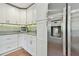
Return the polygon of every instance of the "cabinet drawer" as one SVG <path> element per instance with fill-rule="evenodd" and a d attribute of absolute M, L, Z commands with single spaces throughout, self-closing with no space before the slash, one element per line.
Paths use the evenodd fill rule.
<path fill-rule="evenodd" d="M 5 46 L 9 44 L 12 45 L 16 43 L 18 44 L 18 41 L 10 41 L 12 42 L 8 42 L 0 44 L 0 48 L 1 46 Z"/>
<path fill-rule="evenodd" d="M 14 43 L 9 43 L 2 46 L 0 46 L 0 54 L 4 53 L 17 48 L 17 42 L 12 42 Z"/>
<path fill-rule="evenodd" d="M 13 42 L 17 41 L 17 37 L 15 36 L 5 36 L 3 37 L 4 36 L 0 37 L 0 45 L 5 44 L 11 42 Z"/>
<path fill-rule="evenodd" d="M 5 38 L 7 39 L 0 40 L 0 45 L 6 44 L 12 42 L 16 42 L 18 41 L 11 38 Z"/>

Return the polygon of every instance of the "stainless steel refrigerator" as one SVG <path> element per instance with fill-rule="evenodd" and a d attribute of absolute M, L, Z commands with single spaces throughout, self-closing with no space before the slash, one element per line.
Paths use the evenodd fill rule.
<path fill-rule="evenodd" d="M 51 56 L 67 56 L 65 55 L 70 56 L 79 56 L 79 3 L 50 3 L 48 6 L 49 11 L 48 12 L 48 55 Z"/>
<path fill-rule="evenodd" d="M 47 31 L 48 35 L 48 56 L 61 56 L 66 55 L 66 49 L 67 51 L 66 46 L 66 3 L 49 3 L 48 6 L 48 16 L 47 14 L 48 20 L 48 24 L 47 22 L 48 26 L 48 33 Z"/>

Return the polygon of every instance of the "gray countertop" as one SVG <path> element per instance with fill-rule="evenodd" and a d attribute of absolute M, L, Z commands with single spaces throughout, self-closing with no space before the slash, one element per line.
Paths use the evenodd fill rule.
<path fill-rule="evenodd" d="M 26 34 L 36 36 L 37 35 L 36 32 L 25 32 L 13 31 L 0 31 L 0 35 L 7 35 L 18 34 Z"/>

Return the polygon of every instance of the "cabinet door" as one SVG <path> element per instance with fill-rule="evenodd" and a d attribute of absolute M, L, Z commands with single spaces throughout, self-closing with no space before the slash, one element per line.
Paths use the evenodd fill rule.
<path fill-rule="evenodd" d="M 8 10 L 5 9 L 6 5 L 4 4 L 0 4 L 0 23 L 5 23 L 6 15 L 6 11 Z"/>
<path fill-rule="evenodd" d="M 7 4 L 0 4 L 0 21 L 1 19 L 0 23 L 7 23 L 16 24 L 17 22 L 18 16 L 19 18 L 18 13 L 18 9 L 11 6 Z"/>
<path fill-rule="evenodd" d="M 38 3 L 36 4 L 37 14 L 37 20 L 43 20 L 47 19 L 48 6 L 48 4 L 46 3 Z"/>
<path fill-rule="evenodd" d="M 33 36 L 32 39 L 32 55 L 35 56 L 36 56 L 36 36 Z"/>
<path fill-rule="evenodd" d="M 32 18 L 33 14 L 32 16 L 32 10 L 31 6 L 28 10 L 27 8 L 27 24 L 31 24 L 33 19 Z"/>
<path fill-rule="evenodd" d="M 27 52 L 28 48 L 28 40 L 29 40 L 27 35 L 24 35 L 24 48 Z"/>
<path fill-rule="evenodd" d="M 0 36 L 1 40 L 0 38 L 0 45 L 6 44 L 12 42 L 17 42 L 17 35 L 5 35 L 5 38 L 4 36 Z"/>
<path fill-rule="evenodd" d="M 25 49 L 27 52 L 28 48 L 28 36 L 24 34 L 21 34 L 17 37 L 19 37 L 19 47 L 21 47 Z"/>
<path fill-rule="evenodd" d="M 25 48 L 24 47 L 24 35 L 20 34 L 18 35 L 19 41 L 19 45 L 18 43 L 19 47 Z"/>
<path fill-rule="evenodd" d="M 1 21 L 0 22 L 3 23 L 8 23 L 10 18 L 10 16 L 8 19 L 9 13 L 9 9 L 10 9 L 9 5 L 5 4 L 0 4 L 0 19 Z"/>
<path fill-rule="evenodd" d="M 27 24 L 31 24 L 36 22 L 36 15 L 37 17 L 36 12 L 36 4 L 35 4 L 28 9 L 27 10 Z"/>
<path fill-rule="evenodd" d="M 27 45 L 28 43 L 28 47 L 27 51 L 31 54 L 32 54 L 32 40 L 30 35 L 28 35 L 28 40 Z"/>
<path fill-rule="evenodd" d="M 41 21 L 37 22 L 37 55 L 40 56 L 47 56 L 47 21 L 45 20 L 46 21 Z"/>
<path fill-rule="evenodd" d="M 6 35 L 4 36 L 0 36 L 0 54 L 7 52 L 14 49 L 18 48 L 17 41 L 17 35 Z"/>
<path fill-rule="evenodd" d="M 32 23 L 36 23 L 37 14 L 36 9 L 36 5 L 35 3 L 32 7 L 32 20 L 33 18 Z"/>
<path fill-rule="evenodd" d="M 19 16 L 19 9 L 15 8 L 12 8 L 15 10 L 11 11 L 14 13 L 12 15 L 10 11 L 10 14 L 12 18 L 10 21 L 10 23 L 17 24 L 18 24 Z"/>
<path fill-rule="evenodd" d="M 19 9 L 19 18 L 17 23 L 20 24 L 26 24 L 26 10 Z"/>
<path fill-rule="evenodd" d="M 9 13 L 8 11 L 9 16 L 8 14 L 7 19 L 9 22 L 9 23 L 13 24 L 17 24 L 17 20 L 19 16 L 18 15 L 18 9 L 13 7 L 8 6 L 10 7 L 8 9 Z"/>
<path fill-rule="evenodd" d="M 17 48 L 19 48 L 17 46 L 17 42 L 11 42 L 9 43 L 8 43 L 4 45 L 0 45 L 0 54 L 2 54 L 8 52 Z"/>

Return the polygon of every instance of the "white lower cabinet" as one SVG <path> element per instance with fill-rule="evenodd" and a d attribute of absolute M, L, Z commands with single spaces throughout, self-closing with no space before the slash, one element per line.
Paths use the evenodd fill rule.
<path fill-rule="evenodd" d="M 23 48 L 29 53 L 33 56 L 36 55 L 36 36 L 34 36 L 26 34 L 20 34 L 19 37 L 19 46 Z"/>
<path fill-rule="evenodd" d="M 5 45 L 1 46 L 0 47 L 0 54 L 8 52 L 11 50 L 15 49 L 19 46 L 17 46 L 17 42 L 12 42 Z"/>
<path fill-rule="evenodd" d="M 36 56 L 36 36 L 34 36 L 26 34 L 17 34 L 15 35 L 6 35 L 0 36 L 0 55 L 3 55 L 1 54 L 11 51 L 9 50 L 13 50 L 20 47 L 24 48 L 25 50 L 33 56 Z"/>
<path fill-rule="evenodd" d="M 26 51 L 28 48 L 28 39 L 27 35 L 23 35 L 23 38 L 22 41 L 23 39 L 22 43 L 23 41 L 22 46 Z"/>
<path fill-rule="evenodd" d="M 27 36 L 28 40 L 27 45 L 28 43 L 28 47 L 27 51 L 32 55 L 32 41 L 30 37 L 31 36 Z"/>
<path fill-rule="evenodd" d="M 0 54 L 8 52 L 11 50 L 18 48 L 18 42 L 17 44 L 18 38 L 17 40 L 17 35 L 2 35 L 4 36 L 0 36 Z"/>
<path fill-rule="evenodd" d="M 36 37 L 32 39 L 32 55 L 36 56 Z"/>
<path fill-rule="evenodd" d="M 35 56 L 36 54 L 36 36 L 28 36 L 29 40 L 28 41 L 28 50 L 31 54 L 31 55 Z"/>
<path fill-rule="evenodd" d="M 24 47 L 24 35 L 23 34 L 19 34 L 18 36 L 19 42 L 19 47 Z"/>

